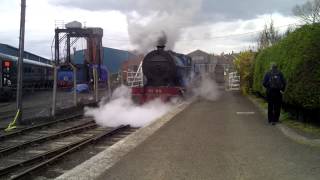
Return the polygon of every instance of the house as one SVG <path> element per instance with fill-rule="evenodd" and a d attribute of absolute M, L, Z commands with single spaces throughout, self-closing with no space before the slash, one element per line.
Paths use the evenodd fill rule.
<path fill-rule="evenodd" d="M 188 54 L 192 59 L 192 63 L 194 67 L 196 73 L 213 73 L 215 68 L 216 62 L 215 58 L 211 55 L 208 53 L 201 50 L 197 50 Z"/>

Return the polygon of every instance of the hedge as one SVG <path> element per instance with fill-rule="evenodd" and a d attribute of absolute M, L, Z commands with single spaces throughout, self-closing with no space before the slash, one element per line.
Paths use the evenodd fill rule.
<path fill-rule="evenodd" d="M 251 91 L 253 79 L 253 73 L 254 65 L 255 53 L 251 51 L 243 51 L 245 52 L 241 52 L 238 57 L 234 60 L 236 70 L 239 72 L 240 76 L 240 83 L 241 91 L 243 94 L 247 94 Z"/>
<path fill-rule="evenodd" d="M 262 85 L 263 78 L 265 73 L 270 70 L 270 63 L 275 62 L 283 73 L 287 81 L 287 87 L 284 94 L 284 102 L 290 105 L 294 105 L 294 106 L 312 110 L 320 109 L 320 24 L 316 24 L 312 25 L 306 25 L 289 34 L 288 36 L 273 46 L 263 50 L 259 53 L 255 61 L 253 91 L 265 95 L 265 90 Z"/>

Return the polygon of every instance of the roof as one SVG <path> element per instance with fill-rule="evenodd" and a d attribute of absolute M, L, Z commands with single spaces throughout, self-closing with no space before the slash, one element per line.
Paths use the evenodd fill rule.
<path fill-rule="evenodd" d="M 206 52 L 198 49 L 199 50 L 196 50 L 188 54 L 189 56 L 196 55 L 200 55 L 198 54 L 209 56 L 209 53 Z"/>
<path fill-rule="evenodd" d="M 19 49 L 13 46 L 6 44 L 4 44 L 0 43 L 0 53 L 7 55 L 14 56 L 14 57 L 18 57 L 19 53 Z M 28 51 L 24 51 L 24 59 L 28 59 L 32 61 L 33 60 L 39 62 L 41 62 L 45 64 L 50 64 L 52 61 L 48 59 L 37 55 L 29 52 Z"/>
<path fill-rule="evenodd" d="M 41 66 L 49 67 L 53 67 L 52 65 L 48 64 L 38 61 L 28 59 L 24 58 L 23 61 L 23 62 L 27 64 L 31 64 Z M 9 55 L 8 54 L 0 53 L 0 57 L 5 59 L 9 59 L 9 60 L 17 62 L 18 61 L 18 57 Z"/>

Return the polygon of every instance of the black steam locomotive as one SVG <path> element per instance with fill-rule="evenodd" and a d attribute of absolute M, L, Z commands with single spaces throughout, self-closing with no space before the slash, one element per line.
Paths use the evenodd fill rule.
<path fill-rule="evenodd" d="M 143 72 L 144 76 L 144 87 L 133 87 L 132 92 L 133 98 L 140 103 L 143 103 L 150 100 L 158 97 L 165 101 L 169 100 L 173 97 L 181 96 L 186 89 L 189 83 L 191 78 L 191 74 L 193 70 L 192 65 L 192 61 L 190 57 L 186 55 L 164 50 L 164 46 L 158 46 L 158 49 L 148 53 L 143 60 L 142 67 Z"/>

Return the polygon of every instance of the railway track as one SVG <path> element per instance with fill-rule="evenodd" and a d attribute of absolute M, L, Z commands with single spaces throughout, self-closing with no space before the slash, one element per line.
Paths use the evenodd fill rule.
<path fill-rule="evenodd" d="M 15 108 L 14 110 L 12 109 L 8 109 L 10 110 L 1 110 L 0 113 L 0 119 L 14 118 L 13 117 L 15 116 L 16 112 Z M 34 108 L 35 110 L 35 108 L 32 107 L 28 108 L 30 107 L 26 108 L 23 109 L 25 114 L 30 115 L 34 114 L 35 112 Z"/>
<path fill-rule="evenodd" d="M 0 108 L 6 107 L 10 105 L 10 103 L 0 103 Z"/>
<path fill-rule="evenodd" d="M 61 168 L 64 163 L 60 164 L 58 160 L 72 155 L 82 151 L 87 148 L 91 148 L 88 153 L 82 152 L 86 155 L 80 155 L 83 161 L 91 157 L 95 153 L 92 153 L 92 148 L 97 148 L 93 151 L 97 153 L 99 152 L 136 130 L 127 125 L 120 126 L 115 128 L 105 127 L 99 127 L 91 118 L 79 118 L 81 119 L 70 121 L 66 120 L 27 129 L 21 131 L 14 134 L 9 134 L 0 136 L 0 179 L 19 179 L 28 177 L 43 176 L 49 175 L 52 179 L 52 173 L 45 173 L 51 171 L 49 164 Z M 54 173 L 56 177 L 64 172 L 59 172 Z M 72 166 L 74 166 L 82 162 L 78 162 Z M 94 143 L 98 143 L 90 146 L 88 145 Z M 47 169 L 46 171 L 42 170 Z"/>
<path fill-rule="evenodd" d="M 27 127 L 20 129 L 15 130 L 11 132 L 4 132 L 0 133 L 0 140 L 2 140 L 10 138 L 14 136 L 14 137 L 19 138 L 21 138 L 16 135 L 25 135 L 29 133 L 33 133 L 33 132 L 38 130 L 41 129 L 53 126 L 59 128 L 60 126 L 64 126 L 66 125 L 65 123 L 69 121 L 76 121 L 78 117 L 79 118 L 82 117 L 82 114 L 76 114 L 74 115 L 68 116 L 64 118 L 53 121 L 42 123 L 32 126 Z M 0 147 L 1 149 L 1 144 Z"/>

